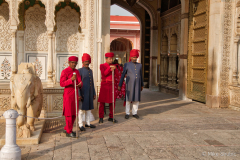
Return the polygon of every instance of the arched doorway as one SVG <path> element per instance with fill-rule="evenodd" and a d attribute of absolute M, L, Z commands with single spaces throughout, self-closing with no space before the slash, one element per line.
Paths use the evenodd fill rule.
<path fill-rule="evenodd" d="M 56 73 L 57 81 L 59 81 L 61 71 L 67 67 L 68 67 L 68 57 L 72 56 L 76 56 L 79 57 L 80 53 L 80 35 L 81 29 L 79 25 L 80 21 L 80 7 L 74 2 L 69 2 L 63 1 L 65 2 L 59 2 L 55 7 L 55 20 L 56 22 L 54 35 L 55 37 L 55 44 L 56 48 L 54 48 L 55 52 L 55 55 L 53 56 L 55 64 L 54 69 Z M 81 65 L 80 63 L 79 68 Z"/>
<path fill-rule="evenodd" d="M 110 51 L 114 53 L 115 55 L 114 54 L 114 59 L 117 59 L 119 64 L 123 64 L 122 65 L 127 62 L 128 62 L 129 56 L 130 51 L 132 50 L 133 46 L 131 41 L 125 38 L 120 38 L 113 40 L 111 43 L 110 47 Z"/>

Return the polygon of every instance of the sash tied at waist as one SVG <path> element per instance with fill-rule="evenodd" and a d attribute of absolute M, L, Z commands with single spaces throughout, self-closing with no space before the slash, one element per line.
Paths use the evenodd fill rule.
<path fill-rule="evenodd" d="M 107 81 L 112 82 L 112 80 L 104 79 L 103 78 L 101 82 L 109 82 Z"/>

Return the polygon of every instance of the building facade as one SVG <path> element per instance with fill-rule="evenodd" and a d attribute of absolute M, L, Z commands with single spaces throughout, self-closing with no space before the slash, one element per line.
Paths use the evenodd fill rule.
<path fill-rule="evenodd" d="M 141 62 L 143 66 L 144 81 L 149 90 L 176 93 L 183 100 L 190 99 L 206 103 L 210 107 L 230 107 L 239 111 L 240 105 L 240 55 L 239 51 L 240 33 L 239 0 L 226 0 L 222 1 L 208 0 L 141 0 L 135 1 L 121 0 L 5 0 L 0 0 L 0 61 L 1 65 L 0 76 L 0 112 L 11 108 L 11 93 L 9 85 L 11 75 L 17 73 L 18 65 L 23 62 L 35 63 L 37 70 L 37 74 L 42 80 L 44 87 L 44 107 L 42 116 L 52 116 L 61 114 L 62 108 L 62 96 L 63 90 L 59 85 L 59 77 L 61 72 L 67 65 L 67 57 L 74 55 L 80 57 L 85 52 L 90 54 L 93 60 L 90 66 L 93 70 L 96 90 L 100 90 L 101 75 L 99 69 L 99 65 L 104 62 L 104 53 L 109 52 L 111 43 L 110 34 L 110 5 L 116 4 L 132 13 L 138 19 L 140 26 L 140 40 Z M 82 66 L 80 61 L 78 67 Z"/>

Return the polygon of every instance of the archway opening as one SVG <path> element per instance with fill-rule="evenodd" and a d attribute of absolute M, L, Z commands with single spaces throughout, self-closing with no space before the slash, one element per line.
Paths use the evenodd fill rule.
<path fill-rule="evenodd" d="M 129 57 L 129 53 L 132 49 L 133 44 L 132 43 L 129 39 L 124 38 L 120 37 L 122 38 L 118 38 L 112 41 L 110 47 L 110 51 L 114 53 L 114 59 L 118 60 L 119 65 L 120 64 L 124 64 L 124 63 L 128 62 Z"/>
<path fill-rule="evenodd" d="M 123 64 L 127 62 L 128 62 L 129 54 L 131 50 L 132 49 L 136 49 L 141 50 L 140 46 L 141 40 L 141 28 L 140 23 L 137 17 L 128 11 L 117 5 L 113 5 L 111 6 L 110 25 L 110 39 L 111 43 L 110 50 L 115 53 L 115 57 L 114 58 L 118 59 L 118 63 Z M 139 63 L 141 63 L 141 55 L 138 60 Z"/>

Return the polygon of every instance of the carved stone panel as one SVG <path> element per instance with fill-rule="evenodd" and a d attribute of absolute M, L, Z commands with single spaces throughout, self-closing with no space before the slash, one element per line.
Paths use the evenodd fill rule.
<path fill-rule="evenodd" d="M 229 90 L 230 88 L 230 105 L 235 107 L 239 107 L 240 109 L 240 87 L 234 86 L 230 86 Z"/>
<path fill-rule="evenodd" d="M 47 29 L 45 25 L 45 19 L 46 13 L 45 9 L 38 4 L 37 4 L 32 7 L 31 7 L 26 11 L 25 20 L 26 27 L 25 34 L 25 50 L 28 51 L 48 51 L 48 40 Z"/>
<path fill-rule="evenodd" d="M 7 3 L 3 3 L 0 7 L 0 51 L 11 51 L 12 39 L 10 28 L 9 10 L 9 7 Z"/>
<path fill-rule="evenodd" d="M 9 109 L 11 109 L 11 101 L 10 94 L 9 96 L 1 97 L 0 98 L 0 111 L 5 111 Z"/>
<path fill-rule="evenodd" d="M 80 34 L 78 30 L 80 18 L 80 16 L 78 12 L 70 7 L 71 6 L 67 6 L 58 12 L 57 11 L 56 20 L 57 27 L 56 36 L 57 46 L 56 48 L 57 52 L 75 52 L 79 51 L 79 40 Z"/>
<path fill-rule="evenodd" d="M 47 95 L 43 95 L 43 105 L 42 110 L 48 111 L 47 108 Z"/>
<path fill-rule="evenodd" d="M 61 110 L 62 112 L 63 108 L 63 96 L 56 96 L 54 97 L 53 98 L 53 110 Z"/>
<path fill-rule="evenodd" d="M 46 73 L 47 69 L 46 70 L 47 66 L 47 55 L 45 54 L 35 54 L 29 53 L 31 54 L 27 54 L 27 61 L 30 63 L 35 63 L 36 67 L 36 72 L 38 76 L 41 80 L 47 80 L 47 71 Z"/>

